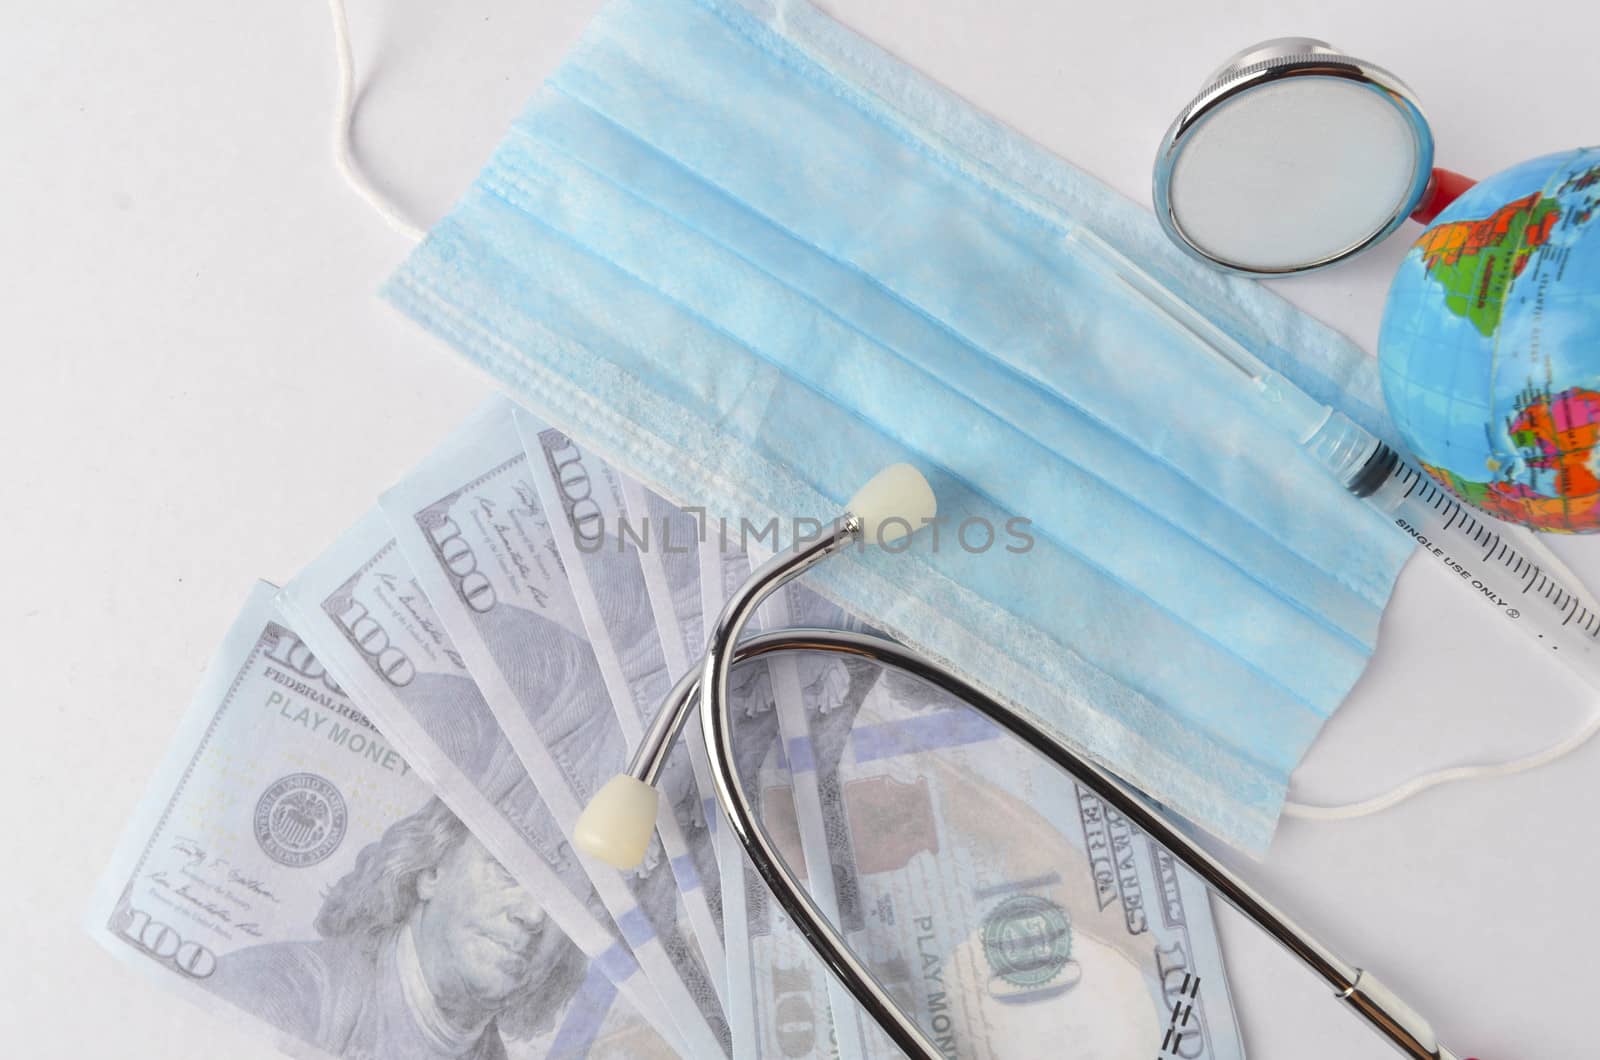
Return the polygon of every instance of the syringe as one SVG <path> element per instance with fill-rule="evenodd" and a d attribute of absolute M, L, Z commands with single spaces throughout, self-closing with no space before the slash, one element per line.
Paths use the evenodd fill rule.
<path fill-rule="evenodd" d="M 1447 569 L 1470 594 L 1563 661 L 1592 686 L 1600 687 L 1600 612 L 1579 586 L 1569 584 L 1510 540 L 1504 527 L 1491 517 L 1462 502 L 1386 444 L 1337 410 L 1316 401 L 1098 237 L 1079 227 L 1068 236 L 1092 260 L 1220 360 L 1242 372 L 1260 395 L 1260 409 L 1273 425 L 1299 439 L 1302 448 L 1342 486 L 1377 509 Z"/>

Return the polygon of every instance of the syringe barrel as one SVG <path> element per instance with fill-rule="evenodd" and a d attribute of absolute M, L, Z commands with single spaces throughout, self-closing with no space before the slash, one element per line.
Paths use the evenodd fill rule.
<path fill-rule="evenodd" d="M 1380 442 L 1355 480 L 1368 487 L 1365 499 L 1417 542 L 1420 550 L 1446 569 L 1453 579 L 1498 618 L 1524 632 L 1541 650 L 1556 656 L 1593 687 L 1600 689 L 1600 610 L 1582 585 L 1572 583 L 1530 554 L 1510 527 L 1460 500 L 1411 463 L 1400 457 Z"/>
<path fill-rule="evenodd" d="M 1502 523 L 1460 500 L 1369 432 L 1338 411 L 1329 409 L 1318 427 L 1303 442 L 1303 450 L 1345 488 L 1381 512 L 1486 607 L 1527 634 L 1542 649 L 1559 657 L 1595 688 L 1600 688 L 1600 611 L 1582 586 L 1568 584 L 1521 548 Z"/>

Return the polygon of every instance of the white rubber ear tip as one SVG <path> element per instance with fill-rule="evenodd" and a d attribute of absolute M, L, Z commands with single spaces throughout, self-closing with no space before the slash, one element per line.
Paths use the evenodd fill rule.
<path fill-rule="evenodd" d="M 620 774 L 615 776 L 598 792 L 579 816 L 574 833 L 574 843 L 581 852 L 619 869 L 633 869 L 643 861 L 656 823 L 658 807 L 658 794 L 655 788 L 631 776 Z"/>
<path fill-rule="evenodd" d="M 858 490 L 848 503 L 847 510 L 862 520 L 862 540 L 872 544 L 893 544 L 934 518 L 937 510 L 937 502 L 931 486 L 921 472 L 908 463 L 898 463 L 883 469 Z"/>

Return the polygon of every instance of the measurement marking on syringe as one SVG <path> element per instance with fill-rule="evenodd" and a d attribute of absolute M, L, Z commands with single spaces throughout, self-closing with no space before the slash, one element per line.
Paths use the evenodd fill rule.
<path fill-rule="evenodd" d="M 1548 651 L 1562 651 L 1558 629 L 1582 630 L 1588 644 L 1600 643 L 1600 608 L 1592 608 L 1579 596 L 1526 556 L 1497 530 L 1494 522 L 1413 467 L 1400 463 L 1390 471 L 1390 481 L 1403 486 L 1404 499 L 1410 501 L 1415 516 L 1399 516 L 1395 521 L 1500 609 L 1505 616 L 1516 621 L 1538 637 Z M 1461 564 L 1459 554 L 1467 552 L 1463 538 L 1481 551 L 1478 562 L 1488 566 L 1476 575 Z M 1536 596 L 1545 600 L 1545 607 L 1533 609 L 1531 603 L 1517 603 L 1518 594 L 1526 601 Z M 1451 546 L 1440 539 L 1453 539 L 1460 551 L 1456 557 L 1450 556 Z M 1520 592 L 1514 595 L 1506 581 L 1521 581 Z M 1547 618 L 1533 619 L 1541 610 Z"/>

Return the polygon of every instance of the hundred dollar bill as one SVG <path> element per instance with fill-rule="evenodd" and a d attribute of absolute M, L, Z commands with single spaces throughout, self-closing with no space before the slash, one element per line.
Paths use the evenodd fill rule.
<path fill-rule="evenodd" d="M 625 767 L 623 736 L 560 560 L 552 527 L 538 499 L 532 472 L 507 403 L 500 402 L 453 435 L 431 460 L 380 500 L 401 547 L 441 624 L 484 694 L 484 699 L 568 840 L 582 808 L 605 781 Z M 669 1010 L 686 1053 L 698 1058 L 727 1054 L 729 1032 L 717 993 L 698 951 L 667 859 L 656 838 L 642 867 L 624 874 L 585 858 L 584 863 L 623 936 Z"/>
<path fill-rule="evenodd" d="M 899 1056 L 838 980 L 832 977 L 778 905 L 728 829 L 720 831 L 728 847 L 724 889 L 744 906 L 752 962 L 744 991 L 753 998 L 751 1034 L 770 1051 L 792 1049 L 795 1056 L 838 1057 L 855 1060 L 868 1055 Z M 828 819 L 821 814 L 815 770 L 791 771 L 783 751 L 793 735 L 805 736 L 806 728 L 797 667 L 803 661 L 835 662 L 833 658 L 804 653 L 741 664 L 731 676 L 730 687 L 741 778 L 758 803 L 763 823 L 822 911 L 833 923 L 839 923 L 836 889 L 826 856 Z M 706 616 L 706 638 L 715 615 L 752 572 L 751 558 L 718 531 L 700 553 L 701 613 Z M 746 627 L 747 633 L 796 625 L 783 592 L 765 602 Z"/>
<path fill-rule="evenodd" d="M 400 745 L 409 760 L 513 875 L 543 900 L 554 921 L 664 1034 L 673 1038 L 676 1026 L 659 994 L 640 973 L 633 955 L 621 940 L 596 889 L 513 752 L 414 578 L 382 513 L 373 510 L 301 573 L 283 592 L 281 604 L 310 648 L 369 716 Z"/>
<path fill-rule="evenodd" d="M 829 977 L 820 960 L 790 920 L 727 828 L 729 852 L 741 875 L 738 883 L 745 916 L 738 926 L 748 960 L 741 977 L 740 990 L 749 1000 L 749 1026 L 746 1032 L 751 1043 L 751 1055 L 827 1059 L 843 1055 L 835 1026 L 834 1009 L 849 1004 L 843 991 L 837 1004 L 829 998 Z M 755 813 L 803 885 L 809 888 L 808 874 L 798 839 L 792 776 L 780 732 L 769 723 L 774 715 L 773 667 L 767 659 L 740 665 L 730 680 L 730 706 L 734 712 L 742 781 Z"/>
<path fill-rule="evenodd" d="M 288 1054 L 360 1060 L 395 1056 L 418 1060 L 663 1055 L 663 1046 L 579 949 L 554 924 L 537 898 L 517 883 L 342 692 L 272 608 L 273 586 L 256 588 L 220 647 L 93 900 L 87 928 L 110 952 L 187 999 L 269 1038 Z"/>
<path fill-rule="evenodd" d="M 639 545 L 649 548 L 651 525 L 643 510 L 631 514 L 625 502 L 623 477 L 585 448 L 519 409 L 516 418 L 539 497 L 555 529 L 554 540 L 618 719 L 629 755 L 637 748 L 677 676 L 668 669 L 662 641 L 671 628 L 657 630 Z M 721 997 L 726 982 L 717 866 L 700 794 L 710 791 L 709 770 L 695 771 L 688 746 L 675 745 L 656 784 L 671 812 L 661 816 L 658 833 L 679 884 L 701 953 Z M 683 547 L 658 540 L 657 547 Z"/>
<path fill-rule="evenodd" d="M 988 725 L 970 709 L 910 677 L 871 663 L 817 653 L 800 653 L 772 660 L 773 700 L 792 766 L 798 833 L 818 902 L 950 1056 L 1030 1055 L 1060 1041 L 1073 1040 L 1076 1057 L 1243 1057 L 1205 887 L 1167 854 L 1049 764 Z M 799 582 L 771 600 L 767 620 L 788 625 L 872 631 Z M 858 1006 L 835 1005 L 841 1053 L 875 1058 L 900 1054 Z M 1117 969 L 1120 991 L 1098 981 L 1098 996 L 1073 977 L 1089 965 L 1069 955 L 1075 924 L 1080 954 Z M 729 551 L 714 570 L 724 583 L 709 593 L 725 599 L 750 572 L 750 560 Z M 1015 842 L 997 842 L 996 821 L 1015 822 Z M 1034 953 L 1011 944 L 1018 938 L 1056 945 Z M 1073 1037 L 1039 1038 L 1043 1027 L 1075 1031 Z M 1055 974 L 1030 990 L 1012 981 Z M 1007 859 L 1039 870 L 1003 869 Z M 1038 960 L 1031 974 L 1009 966 Z"/>
<path fill-rule="evenodd" d="M 848 929 L 862 924 L 861 896 L 843 838 L 846 811 L 836 769 L 815 768 L 815 762 L 803 757 L 800 769 L 792 770 L 797 833 L 808 863 L 817 866 L 813 890 L 834 923 Z M 783 656 L 773 660 L 774 704 L 785 745 L 803 754 L 812 746 L 812 727 L 824 725 L 825 707 L 838 703 L 859 703 L 860 686 L 851 683 L 874 673 L 874 666 L 850 663 L 838 655 L 813 652 Z M 772 621 L 788 626 L 837 629 L 882 635 L 799 583 L 791 583 L 770 601 Z M 829 987 L 835 1006 L 841 1051 L 849 1060 L 861 1060 L 899 1057 L 899 1050 L 860 1007 L 845 1000 L 848 996 L 838 980 L 830 978 Z M 847 712 L 831 720 L 847 730 L 851 715 Z M 746 567 L 735 566 L 731 573 L 743 578 Z M 753 559 L 760 563 L 768 557 L 757 552 Z"/>
<path fill-rule="evenodd" d="M 716 841 L 722 885 L 725 934 L 729 974 L 728 1006 L 735 1056 L 830 1057 L 836 1055 L 820 962 L 788 923 L 728 829 L 720 828 L 714 801 L 707 799 L 704 811 Z M 705 640 L 700 564 L 712 548 L 700 549 L 705 513 L 682 511 L 632 480 L 623 480 L 623 495 L 629 513 L 645 512 L 647 545 L 639 553 L 669 672 L 682 674 L 698 664 Z M 746 778 L 759 815 L 781 840 L 792 835 L 788 773 L 780 746 L 768 729 L 765 752 L 757 761 L 757 776 Z M 736 717 L 771 718 L 764 662 L 738 669 L 732 687 Z M 702 741 L 693 729 L 683 739 L 710 776 Z M 735 737 L 741 749 L 762 734 L 740 727 Z M 786 853 L 791 864 L 801 866 L 798 846 L 791 843 Z M 709 779 L 701 785 L 702 792 L 710 792 Z"/>
<path fill-rule="evenodd" d="M 901 671 L 853 661 L 831 676 L 819 669 L 802 681 L 808 736 L 789 745 L 791 769 L 823 776 L 824 801 L 837 800 L 826 855 L 835 872 L 841 924 L 854 948 L 947 1055 L 979 1058 L 1047 1054 L 1071 1041 L 1074 1057 L 1234 1060 L 1244 1055 L 1204 886 L 1166 852 L 1063 773 L 959 702 Z M 874 1056 L 887 1044 L 870 1034 L 864 1039 Z"/>

